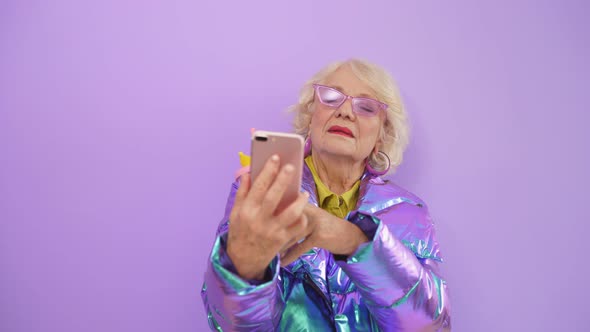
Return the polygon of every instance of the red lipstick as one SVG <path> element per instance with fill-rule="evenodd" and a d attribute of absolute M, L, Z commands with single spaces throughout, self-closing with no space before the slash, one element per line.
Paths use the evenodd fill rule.
<path fill-rule="evenodd" d="M 351 130 L 345 127 L 334 125 L 335 126 L 331 126 L 328 130 L 329 133 L 337 134 L 349 137 L 354 137 Z"/>

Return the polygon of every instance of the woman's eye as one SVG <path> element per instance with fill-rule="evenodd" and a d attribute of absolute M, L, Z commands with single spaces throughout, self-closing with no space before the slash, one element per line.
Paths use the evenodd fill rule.
<path fill-rule="evenodd" d="M 365 112 L 370 113 L 374 113 L 375 111 L 375 110 L 371 108 L 366 106 L 362 106 L 361 109 Z"/>
<path fill-rule="evenodd" d="M 377 112 L 378 108 L 374 105 L 368 102 L 361 102 L 357 104 L 360 111 L 367 113 L 373 113 Z"/>
<path fill-rule="evenodd" d="M 342 97 L 335 93 L 326 93 L 323 98 L 325 102 L 336 102 L 340 100 L 341 98 Z"/>

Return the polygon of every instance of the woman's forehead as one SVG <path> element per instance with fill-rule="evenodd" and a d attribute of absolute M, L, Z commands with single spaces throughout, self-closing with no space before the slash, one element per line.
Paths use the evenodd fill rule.
<path fill-rule="evenodd" d="M 375 98 L 375 94 L 371 88 L 357 77 L 348 66 L 343 66 L 339 68 L 339 69 L 327 76 L 323 83 L 340 91 L 343 93 L 356 97 L 364 97 Z"/>

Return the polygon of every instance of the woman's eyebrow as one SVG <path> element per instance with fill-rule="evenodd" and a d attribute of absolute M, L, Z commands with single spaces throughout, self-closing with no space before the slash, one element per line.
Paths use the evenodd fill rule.
<path fill-rule="evenodd" d="M 346 93 L 343 88 L 337 85 L 328 85 L 331 87 L 334 89 L 335 89 L 343 93 Z"/>
<path fill-rule="evenodd" d="M 373 96 L 365 93 L 362 93 L 358 96 L 361 97 L 373 99 L 375 99 L 377 98 Z"/>
<path fill-rule="evenodd" d="M 347 95 L 349 94 L 341 87 L 337 85 L 329 85 L 333 88 Z M 362 93 L 357 96 L 362 97 L 374 99 L 374 98 L 376 98 L 371 95 L 366 93 Z"/>

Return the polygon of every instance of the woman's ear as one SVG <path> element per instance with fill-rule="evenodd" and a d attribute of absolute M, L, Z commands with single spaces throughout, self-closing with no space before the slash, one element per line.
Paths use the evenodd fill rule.
<path fill-rule="evenodd" d="M 379 151 L 379 148 L 380 146 L 378 141 L 377 143 L 372 150 L 371 153 L 372 154 L 376 155 Z"/>
<path fill-rule="evenodd" d="M 383 142 L 381 138 L 382 137 L 378 137 L 377 141 L 373 150 L 374 150 L 375 153 L 378 153 L 381 149 L 383 145 Z"/>

